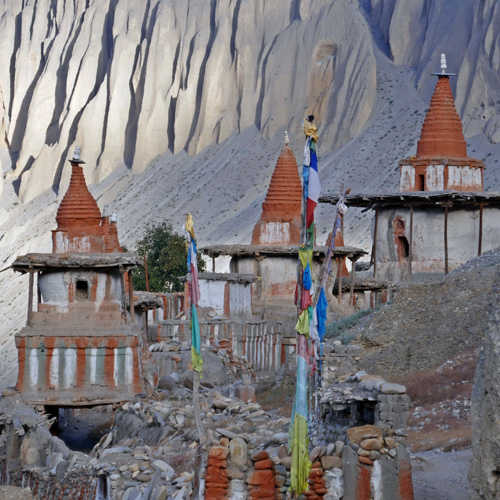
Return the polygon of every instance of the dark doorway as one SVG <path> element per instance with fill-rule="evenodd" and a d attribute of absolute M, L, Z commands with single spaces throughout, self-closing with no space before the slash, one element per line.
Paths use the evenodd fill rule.
<path fill-rule="evenodd" d="M 400 261 L 409 257 L 409 244 L 407 238 L 404 236 L 398 236 L 396 239 L 396 244 L 397 248 L 398 258 Z"/>
<path fill-rule="evenodd" d="M 111 426 L 113 415 L 113 409 L 112 405 L 103 405 L 94 407 L 67 407 L 45 406 L 45 411 L 49 414 L 51 418 L 56 417 L 56 419 L 50 428 L 50 432 L 61 439 L 71 450 L 89 453 L 102 437 L 102 436 L 108 432 Z"/>

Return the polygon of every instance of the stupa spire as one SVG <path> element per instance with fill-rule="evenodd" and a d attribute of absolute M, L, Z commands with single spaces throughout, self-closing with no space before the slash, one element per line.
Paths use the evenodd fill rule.
<path fill-rule="evenodd" d="M 441 54 L 441 73 L 434 73 L 438 78 L 433 96 L 432 95 L 430 106 L 423 124 L 420 139 L 417 145 L 417 156 L 434 157 L 455 157 L 459 158 L 467 156 L 467 151 L 466 142 L 463 133 L 461 120 L 456 110 L 452 91 L 451 89 L 449 77 L 456 75 L 446 72 L 447 68 L 446 58 L 445 54 Z"/>
<path fill-rule="evenodd" d="M 57 228 L 53 233 L 53 249 L 55 253 L 72 251 L 77 252 L 104 252 L 103 231 L 101 225 L 102 217 L 96 201 L 88 189 L 81 165 L 85 163 L 80 157 L 81 149 L 77 146 L 72 157 L 69 161 L 72 167 L 72 171 L 68 189 L 62 200 L 56 215 Z"/>
<path fill-rule="evenodd" d="M 484 162 L 467 156 L 467 146 L 463 132 L 461 120 L 456 110 L 452 90 L 450 84 L 450 77 L 457 75 L 447 72 L 447 63 L 445 54 L 441 54 L 440 63 L 441 72 L 433 73 L 438 79 L 422 128 L 420 138 L 417 144 L 416 156 L 400 161 L 401 174 L 400 183 L 400 191 L 440 191 L 444 190 L 483 191 L 483 174 Z"/>
<path fill-rule="evenodd" d="M 300 236 L 300 226 L 302 191 L 302 187 L 294 154 L 289 146 L 290 140 L 287 132 L 284 132 L 284 144 L 279 155 L 274 172 L 271 179 L 266 197 L 262 205 L 262 212 L 261 217 L 254 228 L 252 239 L 252 245 L 292 245 L 299 244 Z"/>
<path fill-rule="evenodd" d="M 68 189 L 60 204 L 56 217 L 58 225 L 58 229 L 62 230 L 72 227 L 84 227 L 99 226 L 101 222 L 101 214 L 96 201 L 89 191 L 85 179 L 81 165 L 86 163 L 80 159 L 81 148 L 77 146 L 73 156 L 69 161 L 72 166 L 72 172 Z"/>

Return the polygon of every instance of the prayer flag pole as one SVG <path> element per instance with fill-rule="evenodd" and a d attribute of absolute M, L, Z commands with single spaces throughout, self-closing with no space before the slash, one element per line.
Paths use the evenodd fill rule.
<path fill-rule="evenodd" d="M 289 447 L 292 457 L 290 493 L 297 497 L 308 489 L 308 477 L 311 466 L 308 450 L 309 441 L 307 415 L 307 389 L 310 370 L 310 354 L 309 350 L 311 325 L 314 329 L 314 314 L 311 296 L 312 284 L 311 272 L 314 243 L 314 210 L 319 198 L 320 184 L 317 165 L 316 146 L 318 136 L 313 114 L 309 115 L 304 121 L 303 126 L 306 137 L 303 166 L 303 192 L 301 234 L 301 244 L 299 248 L 299 256 L 297 268 L 297 300 L 298 320 L 295 328 L 297 332 L 297 349 L 296 353 L 297 367 L 296 390 L 290 428 Z"/>
<path fill-rule="evenodd" d="M 199 444 L 198 448 L 199 452 L 200 463 L 198 471 L 198 478 L 195 482 L 195 498 L 203 498 L 203 493 L 201 483 L 201 473 L 204 468 L 203 453 L 203 449 L 206 439 L 204 428 L 201 419 L 199 398 L 200 376 L 202 371 L 203 363 L 201 352 L 201 340 L 197 309 L 200 297 L 200 292 L 198 279 L 197 256 L 196 240 L 194 234 L 194 225 L 192 216 L 188 212 L 184 226 L 187 251 L 187 281 L 189 290 L 190 312 L 191 336 L 191 350 L 193 370 L 193 408 L 199 440 Z"/>

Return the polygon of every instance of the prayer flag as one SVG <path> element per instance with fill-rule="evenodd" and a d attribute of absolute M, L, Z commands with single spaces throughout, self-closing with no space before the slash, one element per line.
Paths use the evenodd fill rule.
<path fill-rule="evenodd" d="M 307 194 L 307 212 L 306 221 L 307 228 L 313 223 L 314 219 L 314 211 L 318 201 L 321 189 L 321 185 L 318 170 L 317 162 L 316 151 L 311 150 L 311 160 L 309 168 L 309 176 Z"/>
<path fill-rule="evenodd" d="M 201 353 L 201 339 L 200 330 L 197 312 L 197 308 L 200 298 L 200 293 L 198 277 L 196 240 L 195 242 L 193 220 L 191 214 L 187 214 L 186 221 L 184 226 L 187 250 L 187 259 L 188 277 L 187 281 L 189 290 L 190 305 L 191 313 L 191 340 L 192 344 L 191 349 L 193 369 L 201 373 L 203 364 Z"/>

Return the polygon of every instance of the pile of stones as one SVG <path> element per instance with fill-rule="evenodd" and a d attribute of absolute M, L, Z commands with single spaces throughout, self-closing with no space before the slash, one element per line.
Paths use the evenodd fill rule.
<path fill-rule="evenodd" d="M 387 435 L 384 436 L 381 428 L 373 425 L 367 425 L 349 429 L 347 433 L 349 440 L 349 446 L 358 453 L 358 462 L 373 466 L 374 460 L 380 459 L 382 455 L 387 455 L 388 457 L 395 458 L 397 454 L 397 448 L 399 445 L 391 431 L 387 431 Z"/>

